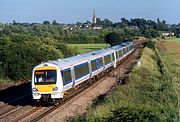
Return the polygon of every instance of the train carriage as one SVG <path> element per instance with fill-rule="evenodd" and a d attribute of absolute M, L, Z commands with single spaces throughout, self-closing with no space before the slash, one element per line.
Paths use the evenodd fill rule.
<path fill-rule="evenodd" d="M 68 58 L 51 61 L 46 62 L 39 65 L 34 68 L 32 74 L 32 93 L 33 99 L 34 99 L 38 100 L 43 98 L 48 99 L 57 99 L 62 98 L 64 97 L 64 93 L 69 90 L 76 87 L 80 84 L 84 83 L 84 82 L 89 80 L 110 69 L 115 68 L 118 63 L 119 62 L 133 51 L 133 44 L 132 42 L 128 42 L 120 45 L 114 46 L 110 48 L 99 50 L 92 52 L 79 55 Z"/>

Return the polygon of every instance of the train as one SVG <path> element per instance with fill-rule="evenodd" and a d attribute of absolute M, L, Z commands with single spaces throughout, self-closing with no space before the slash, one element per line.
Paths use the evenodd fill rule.
<path fill-rule="evenodd" d="M 64 98 L 66 93 L 71 90 L 77 87 L 81 84 L 99 76 L 100 75 L 105 73 L 109 70 L 118 67 L 116 66 L 120 63 L 131 54 L 134 50 L 134 46 L 133 42 L 126 42 L 119 45 L 118 45 L 103 49 L 87 53 L 82 54 L 67 58 L 54 60 L 41 63 L 35 67 L 34 68 L 32 72 L 32 80 L 31 84 L 32 88 L 32 96 L 35 101 L 40 101 L 38 100 L 45 99 L 54 100 Z"/>

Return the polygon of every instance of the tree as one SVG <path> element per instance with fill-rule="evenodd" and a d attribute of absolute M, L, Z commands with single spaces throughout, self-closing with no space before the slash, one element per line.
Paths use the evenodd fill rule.
<path fill-rule="evenodd" d="M 86 22 L 87 24 L 91 24 L 91 22 L 87 20 Z"/>
<path fill-rule="evenodd" d="M 63 55 L 61 50 L 60 49 L 56 49 L 57 47 L 57 40 L 52 39 L 48 38 L 42 38 L 28 36 L 22 35 L 17 35 L 19 36 L 14 36 L 9 39 L 6 37 L 2 38 L 1 36 L 0 41 L 1 39 L 0 44 L 0 69 L 0 77 L 7 78 L 9 78 L 13 80 L 17 80 L 28 77 L 31 75 L 32 68 L 36 65 L 43 61 L 51 60 L 61 58 L 63 58 L 64 55 Z M 64 44 L 62 49 L 67 51 L 69 56 L 71 53 Z"/>
<path fill-rule="evenodd" d="M 50 24 L 50 22 L 46 20 L 46 21 L 43 22 L 43 24 L 48 25 L 46 24 Z"/>
<path fill-rule="evenodd" d="M 105 26 L 112 26 L 113 24 L 113 22 L 106 18 L 104 20 Z"/>
<path fill-rule="evenodd" d="M 158 17 L 157 22 L 157 30 L 160 31 L 168 31 L 168 25 L 167 25 L 165 20 L 162 21 L 162 23 Z"/>
<path fill-rule="evenodd" d="M 17 25 L 17 23 L 14 19 L 13 21 L 13 25 Z"/>
<path fill-rule="evenodd" d="M 129 25 L 129 21 L 125 18 L 121 18 L 121 21 L 122 25 L 120 25 L 124 27 Z"/>
<path fill-rule="evenodd" d="M 148 38 L 152 38 L 151 34 L 151 30 L 150 29 L 146 29 L 145 32 L 145 37 Z"/>
<path fill-rule="evenodd" d="M 119 44 L 122 42 L 122 39 L 119 33 L 111 32 L 112 33 L 108 33 L 105 37 L 105 42 L 111 45 L 112 46 Z"/>
<path fill-rule="evenodd" d="M 78 27 L 84 25 L 80 22 L 76 22 L 76 24 Z"/>
<path fill-rule="evenodd" d="M 121 34 L 121 36 L 123 40 L 121 41 L 125 42 L 129 41 L 133 39 L 133 34 L 132 30 L 129 29 L 131 28 L 127 27 L 123 29 L 124 33 Z"/>
<path fill-rule="evenodd" d="M 55 21 L 57 20 L 53 20 L 52 24 L 55 25 L 60 25 Z"/>

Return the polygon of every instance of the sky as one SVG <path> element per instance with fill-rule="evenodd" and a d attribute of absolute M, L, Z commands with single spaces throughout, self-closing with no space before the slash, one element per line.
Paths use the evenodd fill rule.
<path fill-rule="evenodd" d="M 74 23 L 78 22 L 92 21 L 93 9 L 95 8 L 97 17 L 102 19 L 107 18 L 114 22 L 118 22 L 123 17 L 128 19 L 135 18 L 139 18 L 150 19 L 156 21 L 158 17 L 160 20 L 164 20 L 168 23 L 172 24 L 176 24 L 180 23 L 180 0 L 0 0 L 0 22 L 5 23 L 12 23 L 14 19 L 17 22 L 27 22 L 32 23 L 34 22 L 41 23 L 46 20 L 51 21 L 55 20 L 60 23 Z"/>

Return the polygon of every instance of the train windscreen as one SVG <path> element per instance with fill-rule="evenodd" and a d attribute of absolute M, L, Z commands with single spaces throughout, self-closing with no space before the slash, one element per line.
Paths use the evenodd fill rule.
<path fill-rule="evenodd" d="M 35 71 L 35 74 L 34 77 L 35 75 L 34 79 L 35 77 L 34 81 L 36 85 L 47 84 L 55 84 L 56 82 L 57 77 L 57 73 L 56 70 L 38 70 L 40 71 Z"/>

